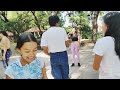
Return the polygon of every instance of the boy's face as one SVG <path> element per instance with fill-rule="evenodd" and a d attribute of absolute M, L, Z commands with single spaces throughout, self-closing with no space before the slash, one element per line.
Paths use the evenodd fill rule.
<path fill-rule="evenodd" d="M 22 59 L 23 61 L 24 59 L 24 62 L 28 63 L 32 62 L 35 58 L 37 53 L 37 44 L 38 43 L 34 42 L 30 41 L 32 42 L 25 42 L 23 45 L 18 51 L 21 55 Z"/>

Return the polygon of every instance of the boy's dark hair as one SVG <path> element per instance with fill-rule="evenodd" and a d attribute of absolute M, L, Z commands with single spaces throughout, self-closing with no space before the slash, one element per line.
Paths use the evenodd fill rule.
<path fill-rule="evenodd" d="M 58 16 L 54 15 L 52 16 L 50 16 L 49 19 L 49 25 L 52 26 L 56 26 L 56 25 L 60 20 Z"/>
<path fill-rule="evenodd" d="M 107 26 L 107 30 L 105 34 L 105 36 L 110 36 L 114 38 L 115 39 L 114 43 L 115 41 L 115 49 L 116 53 L 119 57 L 120 59 L 120 13 L 118 12 L 111 12 L 107 14 L 103 17 L 104 22 Z"/>
<path fill-rule="evenodd" d="M 6 31 L 0 31 L 0 34 L 1 32 L 4 36 L 8 37 L 8 33 L 7 35 Z"/>
<path fill-rule="evenodd" d="M 33 34 L 29 32 L 25 32 L 21 34 L 18 39 L 17 42 L 16 48 L 20 49 L 23 45 L 25 42 L 29 42 L 32 41 L 37 43 L 37 41 Z"/>

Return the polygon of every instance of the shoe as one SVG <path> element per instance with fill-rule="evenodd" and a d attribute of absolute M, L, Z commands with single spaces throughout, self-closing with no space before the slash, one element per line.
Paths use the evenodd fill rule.
<path fill-rule="evenodd" d="M 76 66 L 74 65 L 76 64 L 72 63 L 71 67 Z"/>
<path fill-rule="evenodd" d="M 4 65 L 3 67 L 6 69 L 8 67 Z"/>
<path fill-rule="evenodd" d="M 79 68 L 81 66 L 79 62 L 78 64 Z"/>

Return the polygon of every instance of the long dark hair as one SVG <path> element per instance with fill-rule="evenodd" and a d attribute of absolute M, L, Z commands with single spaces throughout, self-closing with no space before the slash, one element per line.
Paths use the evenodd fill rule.
<path fill-rule="evenodd" d="M 105 34 L 105 38 L 106 36 L 110 36 L 114 38 L 115 45 L 115 49 L 116 53 L 119 57 L 120 60 L 120 13 L 118 12 L 111 12 L 107 14 L 103 17 L 104 22 L 107 26 L 107 30 Z"/>
<path fill-rule="evenodd" d="M 26 32 L 22 33 L 19 37 L 17 41 L 16 49 L 20 49 L 23 45 L 25 42 L 29 42 L 32 41 L 37 43 L 37 41 L 33 34 L 29 32 Z"/>

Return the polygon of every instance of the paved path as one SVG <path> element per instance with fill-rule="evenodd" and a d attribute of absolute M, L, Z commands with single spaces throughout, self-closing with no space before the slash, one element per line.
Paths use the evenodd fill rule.
<path fill-rule="evenodd" d="M 69 48 L 68 50 L 69 61 L 70 71 L 70 78 L 73 79 L 98 79 L 98 72 L 97 72 L 92 69 L 93 59 L 93 54 L 92 52 L 93 44 L 88 44 L 87 46 L 83 47 L 80 48 L 80 53 L 81 63 L 81 67 L 78 67 L 76 63 L 76 66 L 72 67 L 71 66 L 71 53 Z M 41 57 L 41 59 L 45 61 L 46 65 L 47 75 L 49 79 L 53 79 L 52 75 L 51 74 L 51 70 L 49 56 L 45 55 L 42 51 L 39 51 L 39 53 L 37 55 Z M 2 65 L 2 63 L 0 60 L 0 79 L 3 79 L 5 77 L 4 72 L 5 70 Z M 19 57 L 16 53 L 16 56 L 12 56 L 10 59 L 9 63 L 12 63 L 15 59 L 15 58 Z"/>

